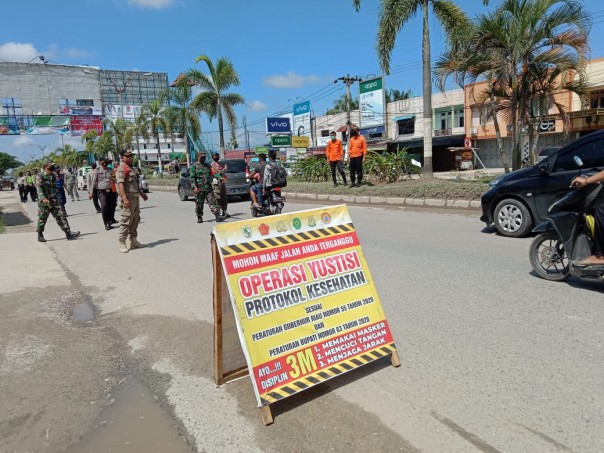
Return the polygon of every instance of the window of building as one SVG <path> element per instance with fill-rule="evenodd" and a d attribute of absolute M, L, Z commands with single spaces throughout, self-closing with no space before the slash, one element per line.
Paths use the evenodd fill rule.
<path fill-rule="evenodd" d="M 2 115 L 7 115 L 12 116 L 21 115 L 23 114 L 22 107 L 22 102 L 20 98 L 12 98 L 6 97 L 1 99 Z"/>
<path fill-rule="evenodd" d="M 446 112 L 441 112 L 439 116 L 440 118 L 439 129 L 443 130 L 446 129 L 450 129 L 452 125 L 452 114 L 451 110 Z"/>
<path fill-rule="evenodd" d="M 94 103 L 92 99 L 78 99 L 76 100 L 77 106 L 86 106 L 93 107 L 94 105 Z"/>
<path fill-rule="evenodd" d="M 455 110 L 454 119 L 454 127 L 464 127 L 464 109 L 463 108 Z"/>
<path fill-rule="evenodd" d="M 329 130 L 321 130 L 321 137 L 328 137 L 329 135 Z"/>
<path fill-rule="evenodd" d="M 412 134 L 415 132 L 414 127 L 415 122 L 415 118 L 411 118 L 407 119 L 401 120 L 397 122 L 398 128 L 398 134 L 401 135 Z"/>
<path fill-rule="evenodd" d="M 596 90 L 598 91 L 591 92 L 590 95 L 590 101 L 591 109 L 597 109 L 604 108 L 604 90 Z"/>

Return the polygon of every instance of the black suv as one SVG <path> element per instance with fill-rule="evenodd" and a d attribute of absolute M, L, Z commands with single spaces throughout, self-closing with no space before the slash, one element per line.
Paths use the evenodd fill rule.
<path fill-rule="evenodd" d="M 521 237 L 527 235 L 532 229 L 534 225 L 545 218 L 552 203 L 564 196 L 570 189 L 570 181 L 580 173 L 573 157 L 579 156 L 583 162 L 583 169 L 604 168 L 604 129 L 582 137 L 563 147 L 534 166 L 509 173 L 496 178 L 490 184 L 490 189 L 482 195 L 481 200 L 483 214 L 479 219 L 489 225 L 494 223 L 500 234 L 511 237 Z"/>
<path fill-rule="evenodd" d="M 249 192 L 250 186 L 246 179 L 246 175 L 247 165 L 245 159 L 223 159 L 218 162 L 227 169 L 226 174 L 227 178 L 226 182 L 227 194 L 229 198 L 233 196 L 240 196 L 245 198 L 249 198 Z M 181 173 L 178 185 L 178 192 L 180 200 L 185 201 L 190 197 L 194 197 L 194 193 L 192 188 L 188 169 Z"/>

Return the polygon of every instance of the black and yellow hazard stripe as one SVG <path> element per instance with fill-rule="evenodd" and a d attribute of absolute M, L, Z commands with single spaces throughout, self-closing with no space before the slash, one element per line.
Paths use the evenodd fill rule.
<path fill-rule="evenodd" d="M 268 405 L 280 400 L 288 397 L 308 388 L 321 383 L 339 375 L 386 356 L 392 354 L 396 349 L 394 342 L 383 346 L 373 350 L 340 362 L 335 365 L 315 373 L 271 391 L 267 394 L 260 397 L 262 407 Z"/>
<path fill-rule="evenodd" d="M 289 234 L 272 238 L 263 239 L 222 247 L 221 251 L 224 257 L 245 253 L 265 250 L 271 248 L 289 245 L 338 235 L 354 231 L 354 227 L 352 223 L 351 223 L 297 233 Z"/>

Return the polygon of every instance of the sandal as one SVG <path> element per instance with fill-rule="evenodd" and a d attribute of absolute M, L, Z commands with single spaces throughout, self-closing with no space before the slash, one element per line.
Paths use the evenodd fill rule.
<path fill-rule="evenodd" d="M 593 262 L 589 260 L 589 257 L 585 258 L 582 258 L 575 261 L 574 263 L 576 267 L 581 267 L 581 268 L 585 267 L 592 266 L 604 265 L 604 261 L 600 262 Z"/>

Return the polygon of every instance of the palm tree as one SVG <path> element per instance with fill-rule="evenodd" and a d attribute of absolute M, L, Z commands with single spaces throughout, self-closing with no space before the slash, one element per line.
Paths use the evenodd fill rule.
<path fill-rule="evenodd" d="M 487 79 L 489 103 L 495 106 L 491 112 L 497 128 L 497 111 L 510 124 L 512 131 L 513 169 L 520 169 L 522 158 L 521 143 L 522 129 L 527 127 L 532 145 L 531 154 L 533 161 L 539 135 L 534 125 L 554 107 L 560 115 L 567 131 L 570 123 L 566 107 L 558 101 L 557 94 L 565 90 L 582 95 L 585 91 L 583 71 L 587 58 L 587 40 L 591 22 L 589 15 L 582 9 L 581 4 L 573 0 L 504 0 L 495 11 L 478 17 L 475 24 L 466 30 L 466 45 L 449 50 L 437 64 L 436 76 L 443 83 L 447 76 L 452 74 L 461 82 L 469 81 L 473 84 L 478 78 Z M 502 156 L 502 143 L 499 139 Z"/>
<path fill-rule="evenodd" d="M 189 84 L 181 83 L 166 91 L 163 96 L 167 100 L 172 104 L 171 107 L 177 113 L 178 119 L 178 126 L 183 132 L 186 154 L 187 167 L 190 167 L 190 153 L 189 134 L 195 139 L 201 134 L 201 125 L 199 119 L 200 109 L 195 109 L 192 105 L 192 89 Z"/>
<path fill-rule="evenodd" d="M 193 68 L 186 71 L 183 84 L 191 84 L 200 86 L 204 91 L 197 95 L 191 104 L 192 108 L 206 113 L 210 121 L 217 117 L 220 137 L 220 147 L 223 154 L 225 149 L 223 116 L 225 116 L 231 130 L 237 129 L 237 121 L 234 106 L 245 103 L 243 96 L 236 93 L 225 93 L 229 88 L 240 84 L 239 77 L 230 60 L 225 57 L 219 58 L 215 65 L 207 55 L 201 55 L 195 60 L 195 64 L 201 61 L 206 63 L 210 75 L 205 74 Z"/>
<path fill-rule="evenodd" d="M 326 115 L 335 115 L 335 114 L 347 112 L 347 94 L 343 94 L 341 97 L 333 101 L 333 106 L 331 109 L 327 110 Z M 358 98 L 356 99 L 350 99 L 350 107 L 351 111 L 359 109 L 359 102 Z"/>
<path fill-rule="evenodd" d="M 387 102 L 396 102 L 394 101 L 409 99 L 412 95 L 412 94 L 411 90 L 402 91 L 397 89 L 390 89 L 385 92 L 386 103 Z"/>
<path fill-rule="evenodd" d="M 151 131 L 151 133 L 155 139 L 159 161 L 159 170 L 160 178 L 163 174 L 163 169 L 159 135 L 161 130 L 165 132 L 166 128 L 165 120 L 163 114 L 164 107 L 159 99 L 156 99 L 149 103 L 142 106 L 140 117 L 140 120 L 146 129 Z"/>
<path fill-rule="evenodd" d="M 128 127 L 128 123 L 122 118 L 118 118 L 114 120 L 109 119 L 105 119 L 103 122 L 106 128 L 106 130 L 111 131 L 115 139 L 115 149 L 118 151 L 126 147 L 126 132 Z"/>
<path fill-rule="evenodd" d="M 130 141 L 130 142 L 134 139 L 136 139 L 137 152 L 138 156 L 138 160 L 139 168 L 142 168 L 142 162 L 140 150 L 140 142 L 139 137 L 142 137 L 145 141 L 149 139 L 149 131 L 145 123 L 144 119 L 140 115 L 132 126 L 131 124 L 130 130 L 132 131 L 133 136 Z"/>
<path fill-rule="evenodd" d="M 432 114 L 431 57 L 428 8 L 430 4 L 434 13 L 447 35 L 448 39 L 451 39 L 458 27 L 463 27 L 468 21 L 466 16 L 460 8 L 449 0 L 381 0 L 376 48 L 381 67 L 385 74 L 389 74 L 391 53 L 394 48 L 397 32 L 417 14 L 418 10 L 422 10 L 423 25 L 422 40 L 423 114 L 424 152 L 424 176 L 429 178 L 433 177 L 432 155 L 432 139 L 433 129 Z M 360 9 L 360 0 L 353 0 L 353 4 L 357 11 Z"/>
<path fill-rule="evenodd" d="M 94 143 L 94 154 L 99 157 L 108 157 L 113 155 L 116 150 L 113 133 L 110 131 L 105 131 Z"/>

